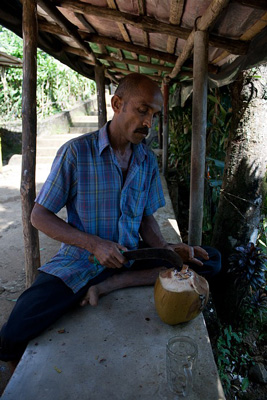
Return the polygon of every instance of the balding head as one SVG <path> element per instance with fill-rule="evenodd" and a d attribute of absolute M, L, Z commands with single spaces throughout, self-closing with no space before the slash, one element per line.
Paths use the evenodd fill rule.
<path fill-rule="evenodd" d="M 132 73 L 123 78 L 120 82 L 115 92 L 115 96 L 116 95 L 123 99 L 127 102 L 129 97 L 133 97 L 138 94 L 139 95 L 141 90 L 147 91 L 151 91 L 158 94 L 162 96 L 160 89 L 156 82 L 155 82 L 146 76 L 138 73 Z"/>

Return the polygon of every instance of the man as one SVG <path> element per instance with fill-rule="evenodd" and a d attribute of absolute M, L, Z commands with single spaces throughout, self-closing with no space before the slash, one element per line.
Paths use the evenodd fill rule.
<path fill-rule="evenodd" d="M 26 348 L 28 341 L 38 335 L 75 304 L 88 305 L 97 305 L 99 296 L 116 289 L 128 286 L 153 285 L 164 262 L 151 262 L 150 268 L 142 263 L 129 263 L 123 255 L 123 251 L 138 249 L 140 236 L 147 247 L 170 248 L 178 253 L 184 261 L 193 263 L 207 275 L 214 275 L 220 268 L 220 256 L 214 249 L 211 258 L 202 247 L 190 247 L 185 244 L 170 245 L 164 240 L 153 214 L 157 209 L 165 205 L 156 159 L 153 153 L 142 143 L 147 134 L 155 115 L 161 111 L 163 101 L 161 92 L 156 83 L 144 76 L 134 73 L 124 78 L 118 87 L 112 100 L 114 115 L 113 120 L 95 133 L 84 135 L 63 145 L 59 150 L 48 178 L 36 199 L 31 218 L 32 224 L 38 229 L 54 239 L 62 242 L 60 250 L 50 261 L 40 268 L 41 272 L 32 286 L 20 296 L 8 321 L 2 328 L 1 337 L 0 359 L 16 364 Z M 66 222 L 57 217 L 56 213 L 66 205 L 68 217 Z M 90 261 L 93 256 L 97 262 Z"/>

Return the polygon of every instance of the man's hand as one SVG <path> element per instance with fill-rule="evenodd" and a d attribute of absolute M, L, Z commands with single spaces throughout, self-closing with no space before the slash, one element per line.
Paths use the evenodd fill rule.
<path fill-rule="evenodd" d="M 105 240 L 98 238 L 93 252 L 93 256 L 97 259 L 100 264 L 106 267 L 111 268 L 121 268 L 128 260 L 122 255 L 121 251 L 127 251 L 127 248 L 117 243 L 111 241 Z M 90 255 L 89 260 L 93 262 Z"/>
<path fill-rule="evenodd" d="M 198 246 L 190 246 L 186 244 L 182 243 L 178 243 L 180 244 L 172 244 L 167 246 L 181 256 L 184 262 L 190 262 L 200 266 L 204 265 L 203 264 L 200 260 L 195 257 L 201 258 L 205 260 L 209 259 L 208 253 L 202 248 Z"/>

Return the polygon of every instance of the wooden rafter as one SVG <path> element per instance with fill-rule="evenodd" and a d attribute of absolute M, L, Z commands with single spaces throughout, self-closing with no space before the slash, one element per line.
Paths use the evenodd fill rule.
<path fill-rule="evenodd" d="M 181 22 L 182 13 L 183 15 L 184 1 L 186 0 L 171 0 L 170 9 L 170 15 L 169 20 L 170 24 L 179 26 Z M 177 39 L 173 36 L 169 36 L 168 38 L 167 45 L 167 52 L 173 54 L 175 53 L 175 48 Z"/>
<path fill-rule="evenodd" d="M 90 42 L 107 46 L 115 47 L 116 49 L 120 49 L 136 53 L 154 58 L 163 60 L 166 62 L 175 63 L 176 57 L 161 51 L 159 51 L 148 48 L 142 47 L 144 46 L 135 45 L 114 39 L 113 39 L 95 34 L 89 33 L 82 31 L 78 31 L 83 40 Z M 67 34 L 60 26 L 46 22 L 42 20 L 38 20 L 38 26 L 41 31 L 48 32 L 52 34 L 62 35 L 63 36 Z"/>
<path fill-rule="evenodd" d="M 136 65 L 142 67 L 151 69 L 158 70 L 160 74 L 164 71 L 167 72 L 171 72 L 173 68 L 169 66 L 165 66 L 163 61 L 157 64 L 153 63 L 144 62 L 127 58 L 121 59 L 117 57 L 108 55 L 108 54 L 99 53 L 95 53 L 96 58 L 100 60 L 105 60 L 109 62 L 114 62 L 112 63 L 120 62 L 120 63 Z M 84 58 L 86 57 L 86 53 L 83 50 L 69 46 L 64 46 L 61 50 L 71 53 L 76 54 Z M 209 71 L 213 73 L 217 73 L 217 68 L 212 65 L 209 65 Z M 192 68 L 192 67 L 191 63 L 187 63 L 187 68 Z M 191 74 L 190 71 L 189 74 Z"/>
<path fill-rule="evenodd" d="M 249 41 L 251 40 L 260 32 L 267 26 L 267 13 L 265 13 L 260 20 L 259 20 L 245 32 L 243 34 L 240 38 L 240 40 Z M 225 51 L 219 56 L 215 58 L 217 59 L 212 60 L 212 64 L 216 64 L 220 62 L 224 59 L 230 55 L 230 53 L 226 51 Z"/>
<path fill-rule="evenodd" d="M 82 40 L 75 26 L 68 21 L 57 9 L 50 1 L 42 0 L 38 0 L 38 4 L 49 16 L 53 18 L 68 35 L 85 51 L 92 60 L 94 62 L 96 62 L 94 55 L 91 50 L 89 46 Z"/>
<path fill-rule="evenodd" d="M 138 7 L 139 15 L 143 16 L 144 15 L 146 14 L 146 7 L 145 0 L 138 0 Z M 150 48 L 149 39 L 149 34 L 147 32 L 143 31 L 143 35 L 144 47 Z M 148 61 L 150 61 L 149 59 Z"/>
<path fill-rule="evenodd" d="M 144 31 L 164 34 L 187 40 L 192 31 L 187 28 L 175 26 L 162 22 L 150 16 L 142 16 L 130 14 L 107 8 L 103 7 L 95 6 L 83 2 L 71 0 L 56 0 L 55 4 L 71 11 L 89 15 L 93 15 L 99 17 L 109 19 L 126 24 L 130 24 Z M 209 44 L 215 47 L 222 48 L 234 54 L 246 54 L 248 47 L 244 42 L 211 34 L 209 36 Z"/>
<path fill-rule="evenodd" d="M 228 4 L 230 0 L 213 0 L 209 7 L 206 10 L 202 17 L 198 19 L 197 24 L 197 29 L 201 31 L 207 31 L 210 26 L 213 25 L 216 20 L 222 11 Z M 169 76 L 170 79 L 175 78 L 180 71 L 184 62 L 188 59 L 191 54 L 193 48 L 194 40 L 194 29 L 190 35 L 185 45 L 181 54 L 178 58 L 172 72 Z"/>

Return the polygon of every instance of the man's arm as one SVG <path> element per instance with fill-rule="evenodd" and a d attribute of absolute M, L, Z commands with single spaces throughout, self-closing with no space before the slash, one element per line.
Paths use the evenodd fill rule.
<path fill-rule="evenodd" d="M 193 247 L 188 245 L 184 243 L 171 244 L 167 243 L 163 237 L 158 224 L 156 220 L 153 215 L 148 216 L 144 216 L 141 223 L 139 232 L 143 240 L 151 247 L 158 247 L 171 249 L 179 254 L 185 263 L 189 261 L 201 266 L 204 264 L 195 257 L 203 258 L 203 259 L 209 260 L 208 254 L 205 250 L 198 246 Z"/>
<path fill-rule="evenodd" d="M 119 244 L 106 240 L 101 239 L 100 237 L 83 232 L 73 227 L 50 211 L 36 202 L 31 215 L 31 222 L 34 227 L 53 239 L 69 245 L 73 245 L 89 251 L 91 253 L 96 257 L 100 264 L 110 268 L 120 268 L 127 260 L 121 255 L 120 250 L 126 251 L 127 249 Z"/>

